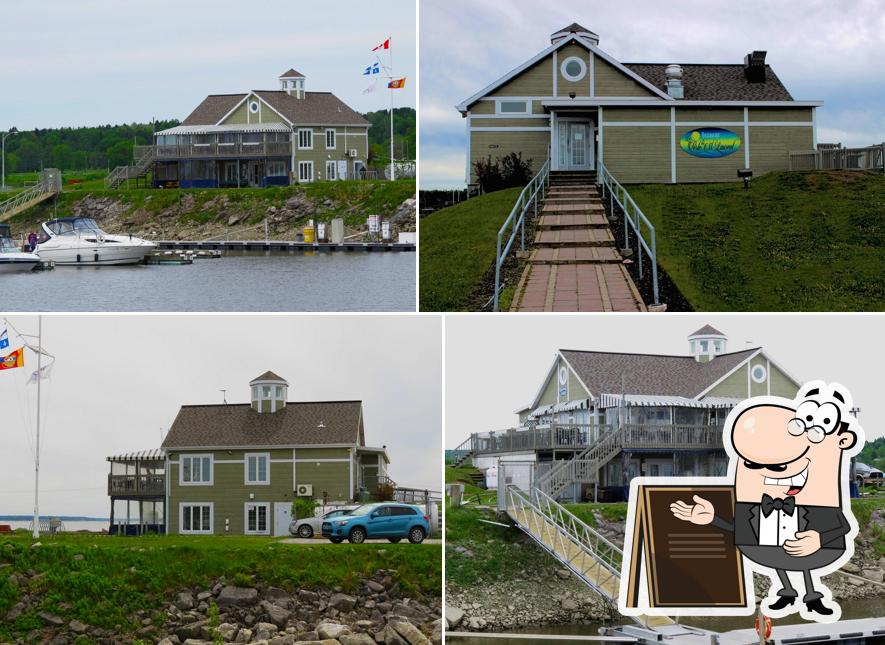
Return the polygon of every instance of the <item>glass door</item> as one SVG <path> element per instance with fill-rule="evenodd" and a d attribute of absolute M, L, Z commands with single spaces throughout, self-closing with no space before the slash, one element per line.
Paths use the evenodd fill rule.
<path fill-rule="evenodd" d="M 570 123 L 570 145 L 571 153 L 570 166 L 575 169 L 580 169 L 585 167 L 587 162 L 587 156 L 586 152 L 587 142 L 587 126 L 583 123 Z"/>
<path fill-rule="evenodd" d="M 592 165 L 592 155 L 590 134 L 592 131 L 587 122 L 567 121 L 559 121 L 557 134 L 558 152 L 558 170 L 586 170 Z"/>

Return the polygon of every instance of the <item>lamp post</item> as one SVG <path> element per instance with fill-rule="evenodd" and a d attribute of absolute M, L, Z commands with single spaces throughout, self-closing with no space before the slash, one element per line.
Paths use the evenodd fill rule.
<path fill-rule="evenodd" d="M 6 189 L 5 178 L 5 142 L 7 137 L 15 134 L 19 131 L 13 126 L 9 131 L 3 134 L 2 139 L 2 155 L 0 155 L 0 159 L 2 159 L 2 172 L 0 172 L 2 175 L 2 187 L 0 190 L 5 193 Z"/>

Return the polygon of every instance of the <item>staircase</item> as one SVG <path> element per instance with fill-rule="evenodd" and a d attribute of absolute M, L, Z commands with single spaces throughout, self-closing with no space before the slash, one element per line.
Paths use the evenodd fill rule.
<path fill-rule="evenodd" d="M 61 191 L 61 173 L 56 169 L 45 169 L 42 173 L 39 183 L 0 203 L 0 222 L 7 220 L 55 195 Z"/>
<path fill-rule="evenodd" d="M 587 448 L 572 459 L 564 460 L 538 479 L 537 486 L 544 494 L 554 499 L 565 488 L 573 483 L 588 484 L 597 483 L 599 478 L 599 471 L 621 451 L 623 431 L 619 429 L 613 429 L 593 445 Z"/>
<path fill-rule="evenodd" d="M 550 188 L 543 203 L 532 250 L 512 302 L 511 311 L 645 311 L 645 306 L 618 253 L 597 188 L 595 172 L 550 172 Z"/>
<path fill-rule="evenodd" d="M 155 151 L 154 146 L 137 146 L 134 150 L 135 159 L 133 165 L 118 166 L 105 177 L 104 184 L 106 189 L 110 189 L 117 188 L 124 180 L 138 178 L 146 175 L 151 169 L 155 159 Z"/>

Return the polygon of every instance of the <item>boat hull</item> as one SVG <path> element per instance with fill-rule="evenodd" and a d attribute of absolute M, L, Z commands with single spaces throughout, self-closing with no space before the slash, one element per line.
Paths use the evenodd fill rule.
<path fill-rule="evenodd" d="M 39 245 L 36 251 L 41 260 L 51 260 L 58 266 L 87 265 L 116 265 L 137 264 L 143 262 L 146 255 L 150 254 L 155 248 L 155 244 L 148 242 L 132 245 L 126 244 L 109 244 L 74 247 L 54 247 L 50 245 Z"/>
<path fill-rule="evenodd" d="M 0 255 L 0 273 L 7 273 L 31 271 L 40 263 L 40 259 L 37 255 L 23 253 L 18 253 L 14 254 L 6 254 Z"/>

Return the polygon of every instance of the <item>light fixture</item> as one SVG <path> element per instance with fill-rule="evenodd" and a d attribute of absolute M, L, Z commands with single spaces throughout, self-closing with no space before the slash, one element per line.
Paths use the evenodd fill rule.
<path fill-rule="evenodd" d="M 572 91 L 573 92 L 569 92 L 569 97 L 572 99 L 576 98 L 576 93 Z"/>

